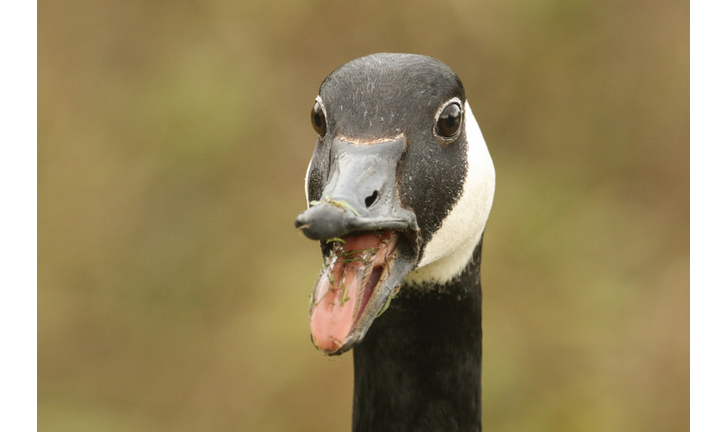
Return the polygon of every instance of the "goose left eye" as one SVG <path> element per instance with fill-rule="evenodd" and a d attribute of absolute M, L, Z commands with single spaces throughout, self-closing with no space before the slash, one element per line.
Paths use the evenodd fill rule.
<path fill-rule="evenodd" d="M 459 131 L 461 125 L 462 111 L 460 106 L 457 102 L 453 102 L 443 109 L 437 121 L 436 131 L 438 135 L 448 138 L 454 137 Z"/>

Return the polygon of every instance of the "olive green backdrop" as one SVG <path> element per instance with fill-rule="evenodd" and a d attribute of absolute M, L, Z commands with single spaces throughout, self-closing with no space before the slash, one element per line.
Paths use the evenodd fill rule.
<path fill-rule="evenodd" d="M 320 83 L 334 68 L 356 57 L 380 51 L 421 53 L 443 60 L 461 76 L 497 168 L 497 191 L 483 246 L 484 333 L 483 420 L 485 431 L 688 431 L 689 406 L 689 3 L 681 0 L 383 1 L 252 1 L 42 0 L 38 6 L 38 419 L 40 431 L 349 431 L 352 402 L 352 354 L 330 361 L 316 351 L 308 339 L 307 304 L 321 260 L 318 246 L 295 232 L 292 220 L 305 208 L 303 178 L 316 138 L 308 117 Z"/>

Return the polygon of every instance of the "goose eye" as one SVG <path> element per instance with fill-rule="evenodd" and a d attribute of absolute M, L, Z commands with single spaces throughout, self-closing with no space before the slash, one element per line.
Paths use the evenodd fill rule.
<path fill-rule="evenodd" d="M 319 101 L 316 101 L 314 106 L 311 112 L 311 120 L 313 127 L 319 136 L 322 137 L 326 135 L 327 129 L 325 114 L 322 106 Z"/>
<path fill-rule="evenodd" d="M 455 102 L 453 102 L 443 109 L 437 121 L 437 126 L 436 131 L 438 135 L 448 138 L 454 137 L 459 131 L 461 123 L 462 113 L 460 105 Z"/>

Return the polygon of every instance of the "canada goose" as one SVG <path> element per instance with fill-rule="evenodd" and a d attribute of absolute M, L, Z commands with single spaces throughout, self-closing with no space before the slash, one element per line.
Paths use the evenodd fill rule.
<path fill-rule="evenodd" d="M 356 59 L 338 68 L 323 81 L 311 114 L 313 126 L 319 136 L 306 175 L 307 210 L 298 216 L 294 225 L 311 239 L 320 241 L 325 264 L 310 300 L 311 336 L 316 347 L 328 355 L 337 355 L 354 348 L 355 377 L 353 431 L 481 431 L 481 295 L 480 274 L 481 240 L 494 196 L 495 172 L 485 141 L 468 104 L 461 81 L 448 65 L 424 55 L 380 53 Z"/>

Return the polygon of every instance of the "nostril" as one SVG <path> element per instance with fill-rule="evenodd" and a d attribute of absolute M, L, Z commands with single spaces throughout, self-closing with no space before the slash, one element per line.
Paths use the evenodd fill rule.
<path fill-rule="evenodd" d="M 374 191 L 371 195 L 366 198 L 365 199 L 365 204 L 368 209 L 376 200 L 378 196 L 378 191 Z"/>

